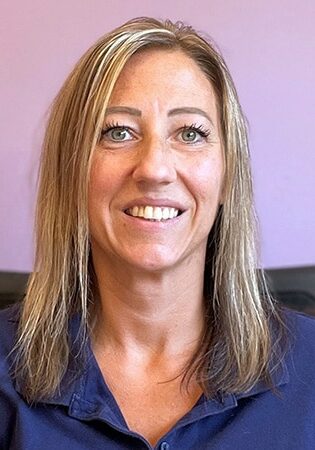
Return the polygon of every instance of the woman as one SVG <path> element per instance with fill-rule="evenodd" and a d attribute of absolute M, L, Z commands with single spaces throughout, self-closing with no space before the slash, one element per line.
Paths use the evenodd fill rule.
<path fill-rule="evenodd" d="M 314 336 L 314 320 L 287 313 L 282 315 L 269 296 L 263 277 L 257 271 L 251 179 L 245 125 L 231 77 L 220 54 L 190 27 L 144 18 L 128 22 L 103 38 L 83 56 L 63 86 L 52 107 L 42 153 L 37 214 L 37 249 L 35 266 L 21 310 L 11 309 L 2 313 L 2 378 L 0 404 L 4 419 L 0 428 L 0 448 L 25 449 L 83 448 L 130 449 L 227 449 L 232 448 L 253 449 L 307 449 L 314 447 L 314 390 L 308 382 L 314 375 L 314 369 L 307 359 L 314 354 L 314 345 L 309 342 L 300 343 L 304 336 Z M 295 333 L 295 343 L 290 339 L 291 331 Z M 288 327 L 287 345 L 283 337 Z"/>

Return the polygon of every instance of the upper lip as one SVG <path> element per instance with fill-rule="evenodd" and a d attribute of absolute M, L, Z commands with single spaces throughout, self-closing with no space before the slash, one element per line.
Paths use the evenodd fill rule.
<path fill-rule="evenodd" d="M 179 202 L 172 199 L 166 198 L 156 198 L 142 197 L 132 200 L 125 205 L 123 209 L 125 211 L 136 206 L 158 206 L 171 207 L 176 209 L 182 212 L 186 210 L 183 204 Z"/>

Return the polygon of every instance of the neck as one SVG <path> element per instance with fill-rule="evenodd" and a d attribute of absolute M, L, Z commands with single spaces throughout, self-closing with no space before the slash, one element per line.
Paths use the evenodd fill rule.
<path fill-rule="evenodd" d="M 204 274 L 204 264 L 193 261 L 194 272 L 187 266 L 187 270 L 173 268 L 169 271 L 157 272 L 152 273 L 136 271 L 120 264 L 106 263 L 93 256 L 93 262 L 97 280 L 99 300 L 96 305 L 95 314 L 95 323 L 93 335 L 94 346 L 105 349 L 111 348 L 123 354 L 138 358 L 149 360 L 174 356 L 180 357 L 182 355 L 184 359 L 195 351 L 200 341 L 204 326 L 203 278 Z"/>

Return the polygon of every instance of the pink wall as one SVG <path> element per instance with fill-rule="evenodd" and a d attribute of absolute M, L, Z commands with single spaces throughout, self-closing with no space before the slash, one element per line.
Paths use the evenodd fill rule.
<path fill-rule="evenodd" d="M 98 0 L 80 1 L 24 0 L 23 2 L 4 0 L 1 5 L 0 40 L 1 67 L 0 72 L 0 156 L 0 270 L 32 270 L 32 233 L 37 163 L 46 109 L 65 77 L 82 52 L 102 34 L 132 17 L 146 15 L 186 21 L 211 35 L 219 45 L 232 71 L 244 109 L 249 121 L 257 206 L 261 227 L 263 265 L 270 267 L 315 264 L 315 150 L 314 146 L 315 92 L 314 86 L 315 74 L 315 0 L 238 0 L 163 0 L 157 1 L 135 0 L 131 2 L 120 0 L 110 1 Z"/>

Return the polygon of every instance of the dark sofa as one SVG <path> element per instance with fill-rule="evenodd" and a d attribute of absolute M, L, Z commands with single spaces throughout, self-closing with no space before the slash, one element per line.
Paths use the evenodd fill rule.
<path fill-rule="evenodd" d="M 269 285 L 275 298 L 287 306 L 294 309 L 315 315 L 315 266 L 276 269 L 267 269 L 266 272 Z M 29 273 L 4 272 L 0 272 L 0 309 L 21 300 L 23 297 Z"/>

